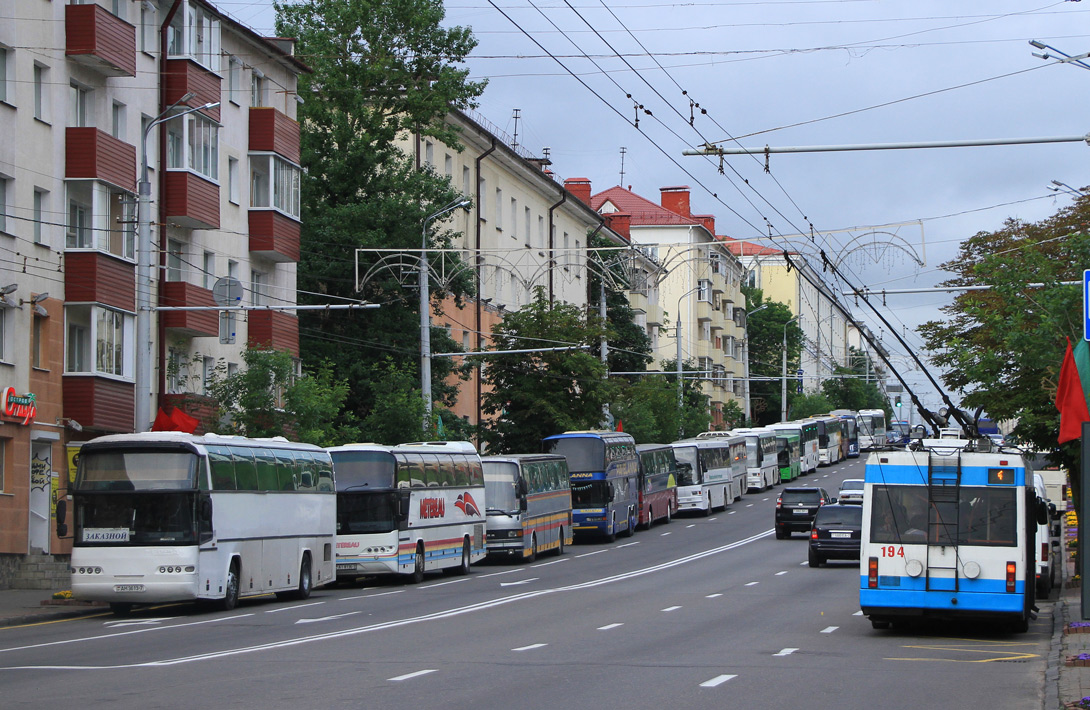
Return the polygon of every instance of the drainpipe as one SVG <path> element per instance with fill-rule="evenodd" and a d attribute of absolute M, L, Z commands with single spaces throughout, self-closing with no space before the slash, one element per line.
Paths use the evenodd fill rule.
<path fill-rule="evenodd" d="M 566 202 L 568 195 L 568 191 L 563 188 L 560 200 L 549 208 L 548 212 L 549 216 L 549 222 L 548 226 L 549 234 L 549 252 L 548 287 L 550 310 L 554 299 L 555 240 L 554 210 L 558 208 Z"/>
<path fill-rule="evenodd" d="M 476 295 L 475 318 L 476 350 L 480 351 L 483 345 L 482 326 L 481 281 L 480 265 L 482 203 L 481 180 L 481 167 L 482 161 L 496 150 L 496 140 L 495 136 L 490 136 L 490 147 L 475 159 L 475 169 L 476 183 L 474 187 L 475 201 L 475 261 L 474 267 Z M 479 431 L 481 425 L 482 407 L 482 387 L 480 367 L 478 363 L 475 381 L 476 422 Z"/>

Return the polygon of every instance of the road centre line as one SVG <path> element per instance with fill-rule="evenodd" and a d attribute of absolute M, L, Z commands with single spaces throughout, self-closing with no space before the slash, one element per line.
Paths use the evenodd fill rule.
<path fill-rule="evenodd" d="M 426 669 L 387 679 L 389 681 L 401 681 L 436 672 L 435 669 Z"/>
<path fill-rule="evenodd" d="M 462 583 L 470 580 L 464 578 L 463 579 L 459 579 L 436 583 L 420 587 L 420 589 L 429 589 L 448 585 L 453 584 Z"/>
<path fill-rule="evenodd" d="M 736 511 L 732 510 L 728 512 L 728 515 L 732 515 L 736 513 Z"/>
<path fill-rule="evenodd" d="M 659 535 L 661 536 L 667 536 L 671 534 L 671 532 L 664 532 Z"/>
<path fill-rule="evenodd" d="M 706 595 L 706 598 L 710 599 L 717 598 L 723 596 L 721 593 L 714 593 L 712 594 Z"/>
<path fill-rule="evenodd" d="M 755 505 L 752 503 L 746 505 L 747 508 L 752 507 Z"/>
<path fill-rule="evenodd" d="M 634 545 L 638 545 L 640 541 L 634 541 L 628 543 L 622 544 L 617 546 L 618 549 Z"/>
<path fill-rule="evenodd" d="M 325 601 L 317 601 L 304 604 L 297 604 L 265 611 L 266 614 L 272 614 L 290 610 L 325 604 Z"/>
<path fill-rule="evenodd" d="M 760 582 L 756 581 L 747 582 L 744 586 L 748 587 L 757 585 Z"/>
<path fill-rule="evenodd" d="M 511 649 L 511 651 L 518 652 L 532 650 L 544 647 L 549 644 L 543 643 L 536 643 L 525 646 Z"/>
<path fill-rule="evenodd" d="M 582 582 L 549 589 L 531 590 L 426 614 L 335 631 L 330 631 L 289 639 L 171 658 L 133 663 L 97 666 L 83 665 L 35 665 L 0 667 L 0 670 L 97 670 L 128 668 L 159 668 L 276 650 L 418 624 L 475 613 L 518 602 L 531 600 L 544 595 L 586 590 L 664 571 L 749 545 L 771 535 L 775 531 L 771 528 L 741 539 L 653 565 Z M 112 639 L 122 635 L 151 632 L 175 626 L 144 628 L 122 632 L 16 648 L 0 649 L 0 653 L 8 651 L 68 644 L 92 640 Z M 245 614 L 178 625 L 190 626 L 236 619 L 254 614 Z"/>
<path fill-rule="evenodd" d="M 775 576 L 780 576 L 785 575 L 789 572 L 787 570 L 783 570 L 785 571 L 782 571 L 775 573 Z"/>
<path fill-rule="evenodd" d="M 715 687 L 732 679 L 738 677 L 735 675 L 720 675 L 700 684 L 700 687 L 705 687 L 710 688 Z"/>
<path fill-rule="evenodd" d="M 542 563 L 535 564 L 529 566 L 530 569 L 539 568 L 537 567 L 547 566 L 563 562 L 569 561 L 571 559 L 567 557 L 562 557 L 555 560 L 550 561 Z"/>
<path fill-rule="evenodd" d="M 486 578 L 514 573 L 524 571 L 520 569 L 511 569 L 508 570 L 492 573 L 480 575 L 474 575 L 478 578 Z"/>

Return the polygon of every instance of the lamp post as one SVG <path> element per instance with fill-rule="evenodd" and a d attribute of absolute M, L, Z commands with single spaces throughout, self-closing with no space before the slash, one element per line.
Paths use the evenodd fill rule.
<path fill-rule="evenodd" d="M 801 319 L 802 315 L 796 315 L 786 321 L 783 327 L 782 354 L 782 372 L 781 395 L 781 422 L 786 422 L 788 409 L 787 404 L 787 354 L 786 331 L 789 324 L 796 320 Z"/>
<path fill-rule="evenodd" d="M 699 285 L 690 289 L 680 296 L 678 300 L 676 326 L 676 365 L 677 387 L 678 427 L 678 438 L 680 439 L 683 435 L 682 413 L 683 409 L 683 388 L 682 345 L 682 332 L 681 302 L 684 298 L 700 289 Z"/>
<path fill-rule="evenodd" d="M 751 311 L 747 312 L 744 345 L 745 350 L 744 371 L 745 382 L 744 385 L 744 416 L 748 425 L 752 418 L 750 386 L 749 352 L 748 341 L 748 331 L 749 317 L 754 314 L 767 308 L 769 304 L 763 304 Z"/>
<path fill-rule="evenodd" d="M 422 395 L 425 411 L 422 426 L 425 433 L 429 430 L 432 407 L 430 320 L 430 303 L 429 272 L 427 252 L 427 226 L 431 221 L 460 207 L 468 207 L 471 203 L 471 199 L 462 197 L 452 202 L 423 219 L 421 251 L 419 265 L 420 299 L 419 303 L 420 315 L 421 359 L 421 383 Z"/>
<path fill-rule="evenodd" d="M 134 419 L 134 431 L 139 432 L 147 431 L 151 421 L 150 402 L 151 396 L 152 362 L 151 312 L 154 305 L 152 301 L 153 286 L 152 282 L 153 266 L 150 210 L 151 200 L 151 184 L 148 176 L 147 139 L 152 128 L 162 123 L 191 113 L 216 107 L 220 102 L 212 102 L 174 114 L 167 115 L 179 105 L 193 98 L 193 93 L 187 93 L 148 123 L 143 132 L 141 147 L 142 154 L 141 175 L 138 185 L 138 255 L 136 295 L 137 299 L 135 396 Z"/>

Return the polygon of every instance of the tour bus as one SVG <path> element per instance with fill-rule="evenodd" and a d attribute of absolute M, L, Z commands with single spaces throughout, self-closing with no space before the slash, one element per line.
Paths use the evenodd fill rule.
<path fill-rule="evenodd" d="M 815 418 L 817 424 L 818 434 L 819 465 L 831 465 L 837 463 L 841 460 L 841 420 L 835 416 L 829 415 Z"/>
<path fill-rule="evenodd" d="M 564 456 L 544 454 L 523 454 L 481 457 L 485 485 L 487 550 L 490 556 L 507 555 L 533 562 L 542 551 L 553 551 L 562 555 L 566 545 L 572 544 L 573 528 L 569 471 Z"/>
<path fill-rule="evenodd" d="M 740 497 L 745 485 L 745 438 L 736 436 L 722 437 L 685 439 L 671 444 L 679 466 L 678 487 L 679 510 L 698 510 L 707 515 L 716 509 L 725 508 L 728 503 Z"/>
<path fill-rule="evenodd" d="M 803 453 L 803 473 L 809 473 L 817 471 L 820 461 L 820 456 L 818 436 L 818 425 L 816 420 L 812 419 L 804 419 L 797 422 L 801 431 L 801 442 Z"/>
<path fill-rule="evenodd" d="M 885 411 L 880 409 L 867 409 L 858 411 L 858 434 L 860 451 L 870 451 L 886 447 L 886 440 Z"/>
<path fill-rule="evenodd" d="M 792 432 L 797 438 L 797 442 L 796 446 L 798 461 L 797 460 L 798 467 L 797 476 L 801 476 L 807 474 L 810 470 L 808 466 L 808 459 L 802 422 L 784 422 L 782 423 L 775 423 L 769 426 L 779 434 L 781 432 Z M 816 460 L 816 437 L 814 443 L 814 457 Z"/>
<path fill-rule="evenodd" d="M 71 493 L 73 509 L 73 548 L 71 558 L 72 598 L 108 602 L 115 614 L 126 615 L 133 605 L 192 600 L 216 601 L 223 609 L 234 609 L 240 597 L 274 592 L 280 598 L 308 598 L 313 587 L 333 582 L 336 502 L 333 470 L 328 453 L 319 447 L 278 438 L 256 439 L 208 434 L 200 436 L 175 432 L 106 435 L 83 444 Z M 65 499 L 57 502 L 58 535 L 67 536 Z"/>
<path fill-rule="evenodd" d="M 918 450 L 893 450 L 870 453 L 865 470 L 861 551 L 860 607 L 876 629 L 888 628 L 893 622 L 923 618 L 954 619 L 984 618 L 1010 622 L 1016 631 L 1026 632 L 1035 604 L 1035 573 L 1034 538 L 1039 520 L 1047 520 L 1047 507 L 1034 494 L 1033 481 L 1019 452 L 1008 450 L 997 452 L 967 440 L 922 439 Z"/>
<path fill-rule="evenodd" d="M 545 438 L 542 443 L 544 452 L 566 456 L 570 476 L 573 513 L 573 529 L 576 534 L 601 533 L 611 542 L 619 531 L 629 536 L 634 533 L 638 517 L 638 465 L 635 444 L 631 435 L 622 432 L 604 431 L 571 431 Z"/>
<path fill-rule="evenodd" d="M 663 444 L 641 444 L 636 446 L 639 462 L 638 489 L 639 527 L 649 528 L 658 520 L 668 523 L 678 509 L 677 474 L 677 464 L 673 448 Z"/>
<path fill-rule="evenodd" d="M 800 434 L 796 429 L 768 427 L 774 432 L 776 444 L 776 458 L 779 474 L 779 481 L 785 483 L 797 479 L 800 474 L 801 451 Z"/>
<path fill-rule="evenodd" d="M 743 428 L 734 430 L 734 434 L 742 436 L 746 439 L 747 463 L 747 492 L 763 491 L 775 485 L 780 479 L 780 471 L 778 461 L 778 448 L 775 431 L 767 428 Z"/>
<path fill-rule="evenodd" d="M 858 458 L 860 453 L 858 431 L 858 420 L 857 413 L 850 410 L 835 410 L 830 413 L 841 418 L 842 439 L 845 445 L 845 458 Z"/>
<path fill-rule="evenodd" d="M 470 442 L 418 442 L 389 447 L 375 444 L 352 444 L 329 448 L 337 478 L 337 578 L 352 579 L 365 575 L 402 574 L 410 583 L 420 583 L 426 572 L 447 569 L 466 575 L 472 563 L 486 556 L 485 488 L 480 458 Z"/>

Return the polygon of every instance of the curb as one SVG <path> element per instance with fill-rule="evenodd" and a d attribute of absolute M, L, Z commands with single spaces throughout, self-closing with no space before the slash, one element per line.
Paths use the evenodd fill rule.
<path fill-rule="evenodd" d="M 7 627 L 29 625 L 80 617 L 109 611 L 108 605 L 101 603 L 84 604 L 77 605 L 43 605 L 42 611 L 29 611 L 23 614 L 0 617 L 0 627 Z"/>

